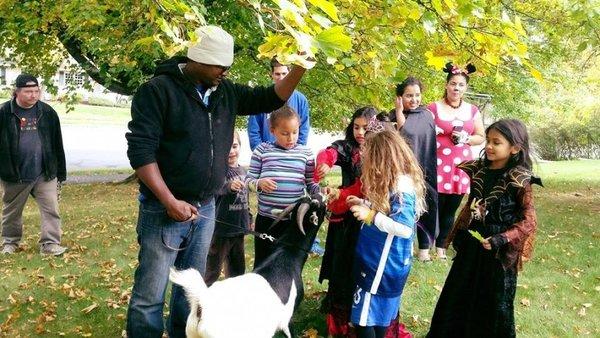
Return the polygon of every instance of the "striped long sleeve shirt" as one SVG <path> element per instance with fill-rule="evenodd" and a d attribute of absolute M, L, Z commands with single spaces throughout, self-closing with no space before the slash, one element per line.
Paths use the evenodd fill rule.
<path fill-rule="evenodd" d="M 263 216 L 274 218 L 278 216 L 273 211 L 282 210 L 294 203 L 304 195 L 305 188 L 311 194 L 319 192 L 319 187 L 313 179 L 315 164 L 312 152 L 307 146 L 297 144 L 293 149 L 285 149 L 269 142 L 263 142 L 254 150 L 245 182 L 251 191 L 256 189 L 259 180 L 268 178 L 276 182 L 277 188 L 269 193 L 258 191 L 258 213 Z"/>

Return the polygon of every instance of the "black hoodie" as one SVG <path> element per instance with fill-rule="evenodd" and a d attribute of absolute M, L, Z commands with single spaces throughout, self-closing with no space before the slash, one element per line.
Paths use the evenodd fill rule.
<path fill-rule="evenodd" d="M 66 181 L 66 163 L 59 117 L 54 109 L 44 102 L 38 101 L 35 105 L 37 116 L 37 127 L 42 147 L 42 170 L 45 180 L 49 181 L 55 178 L 60 182 Z M 20 120 L 16 113 L 16 99 L 15 98 L 0 105 L 0 178 L 5 181 L 16 183 L 22 183 L 22 177 L 19 169 L 20 157 L 19 146 L 20 130 L 19 126 Z"/>
<path fill-rule="evenodd" d="M 202 201 L 212 197 L 217 189 L 223 185 L 227 168 L 227 160 L 232 142 L 236 115 L 257 114 L 266 111 L 272 111 L 282 106 L 285 102 L 278 97 L 273 86 L 253 88 L 224 80 L 210 96 L 208 108 L 201 100 L 195 86 L 182 72 L 178 65 L 188 62 L 186 57 L 173 57 L 158 66 L 152 79 L 140 86 L 133 99 L 131 111 L 132 119 L 128 125 L 130 132 L 126 133 L 128 144 L 127 153 L 131 166 L 135 169 L 154 162 L 158 164 L 162 176 L 167 186 L 176 198 L 191 201 Z M 140 181 L 140 193 L 149 198 L 156 198 L 148 188 Z"/>

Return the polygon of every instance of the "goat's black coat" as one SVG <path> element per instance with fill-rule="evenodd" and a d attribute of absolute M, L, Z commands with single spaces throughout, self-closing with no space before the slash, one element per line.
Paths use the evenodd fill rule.
<path fill-rule="evenodd" d="M 307 259 L 310 248 L 325 217 L 325 205 L 321 199 L 312 199 L 305 197 L 299 201 L 291 213 L 291 218 L 295 221 L 299 207 L 303 203 L 309 203 L 310 206 L 303 219 L 303 225 L 306 235 L 302 234 L 297 226 L 289 227 L 284 233 L 275 243 L 277 247 L 271 255 L 259 266 L 255 268 L 253 272 L 265 278 L 269 283 L 284 305 L 288 302 L 290 296 L 291 284 L 294 280 L 297 290 L 294 309 L 296 309 L 303 297 L 304 293 L 302 278 L 302 269 Z M 311 223 L 311 217 L 314 213 L 318 219 L 317 224 Z"/>

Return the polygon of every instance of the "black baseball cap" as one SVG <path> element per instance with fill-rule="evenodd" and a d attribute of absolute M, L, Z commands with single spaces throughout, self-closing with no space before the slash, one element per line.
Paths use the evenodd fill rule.
<path fill-rule="evenodd" d="M 32 75 L 28 74 L 19 74 L 16 79 L 15 84 L 17 88 L 31 87 L 35 87 L 39 86 L 39 84 L 37 78 Z"/>

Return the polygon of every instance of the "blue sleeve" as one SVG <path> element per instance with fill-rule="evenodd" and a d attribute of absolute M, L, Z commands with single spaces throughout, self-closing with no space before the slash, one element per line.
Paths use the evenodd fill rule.
<path fill-rule="evenodd" d="M 249 116 L 247 129 L 249 141 L 250 148 L 252 151 L 262 142 L 261 135 L 260 125 L 258 119 L 262 119 L 262 114 L 257 115 Z"/>
<path fill-rule="evenodd" d="M 304 96 L 302 96 L 298 104 L 298 113 L 300 117 L 300 123 L 299 138 L 298 143 L 303 144 L 301 145 L 306 145 L 310 130 L 310 125 L 309 106 L 308 102 Z"/>
<path fill-rule="evenodd" d="M 413 227 L 416 222 L 415 205 L 415 194 L 401 193 L 394 196 L 391 201 L 389 217 L 397 222 L 408 226 Z"/>
<path fill-rule="evenodd" d="M 414 194 L 400 193 L 402 194 L 395 194 L 390 201 L 390 211 L 389 215 L 385 215 L 382 213 L 377 212 L 372 223 L 381 231 L 403 238 L 411 238 L 414 232 L 414 228 L 416 220 L 415 209 L 415 198 Z"/>

